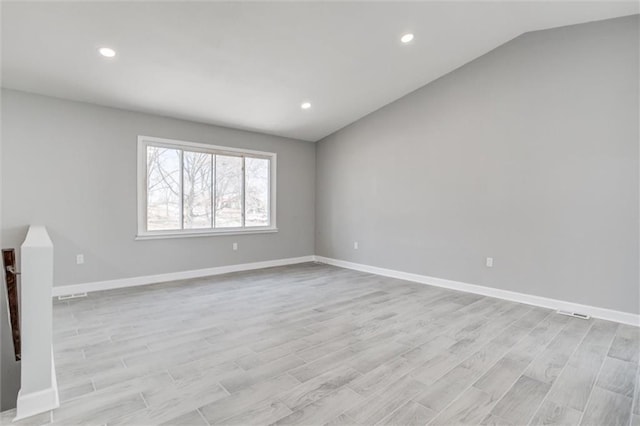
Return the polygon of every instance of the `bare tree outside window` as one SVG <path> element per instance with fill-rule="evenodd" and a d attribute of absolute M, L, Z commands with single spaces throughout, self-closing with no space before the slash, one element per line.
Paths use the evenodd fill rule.
<path fill-rule="evenodd" d="M 216 180 L 215 203 L 215 210 L 216 214 L 215 221 L 217 228 L 232 227 L 242 227 L 242 183 L 243 185 L 242 173 L 243 157 L 216 155 Z"/>
<path fill-rule="evenodd" d="M 147 224 L 148 230 L 173 230 L 181 228 L 180 217 L 180 170 L 181 150 L 149 146 L 147 150 Z"/>
<path fill-rule="evenodd" d="M 183 158 L 183 207 L 184 229 L 209 228 L 213 227 L 212 202 L 212 154 L 195 152 L 184 151 Z"/>
<path fill-rule="evenodd" d="M 249 227 L 254 226 L 268 226 L 269 222 L 269 193 L 270 183 L 269 178 L 270 172 L 268 159 L 254 158 L 246 157 L 245 163 L 245 226 Z"/>
<path fill-rule="evenodd" d="M 145 144 L 146 160 L 146 231 L 176 231 L 257 228 L 266 228 L 271 226 L 271 158 L 261 157 L 240 153 L 236 155 L 213 151 L 183 149 L 166 144 L 159 146 Z"/>

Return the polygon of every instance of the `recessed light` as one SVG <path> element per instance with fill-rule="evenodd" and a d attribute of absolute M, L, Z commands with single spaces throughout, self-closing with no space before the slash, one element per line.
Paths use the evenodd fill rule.
<path fill-rule="evenodd" d="M 103 47 L 99 49 L 99 53 L 103 56 L 109 58 L 111 58 L 115 56 L 116 54 L 115 50 L 112 49 L 107 47 Z"/>
<path fill-rule="evenodd" d="M 301 109 L 302 109 L 306 110 L 311 108 L 311 103 L 307 102 L 303 102 L 301 105 Z"/>
<path fill-rule="evenodd" d="M 401 40 L 401 42 L 406 44 L 407 43 L 411 42 L 414 38 L 414 35 L 411 33 L 407 33 L 402 36 L 400 40 Z"/>

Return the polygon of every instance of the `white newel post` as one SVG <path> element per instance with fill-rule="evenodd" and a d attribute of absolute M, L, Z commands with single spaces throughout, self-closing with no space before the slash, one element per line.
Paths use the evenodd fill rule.
<path fill-rule="evenodd" d="M 59 406 L 59 402 L 52 348 L 52 297 L 53 275 L 53 245 L 44 226 L 31 226 L 21 247 L 21 288 L 20 301 L 22 358 L 21 359 L 21 388 L 18 395 L 16 413 L 17 420 L 50 410 Z"/>

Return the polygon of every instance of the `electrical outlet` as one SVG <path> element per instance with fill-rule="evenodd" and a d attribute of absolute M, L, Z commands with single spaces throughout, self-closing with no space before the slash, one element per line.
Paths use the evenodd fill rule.
<path fill-rule="evenodd" d="M 493 267 L 493 258 L 491 257 L 487 257 L 486 260 L 486 266 L 489 267 Z"/>
<path fill-rule="evenodd" d="M 82 254 L 78 254 L 76 257 L 76 262 L 78 265 L 83 264 L 84 264 L 84 255 Z"/>
<path fill-rule="evenodd" d="M 234 242 L 232 246 L 233 250 L 236 251 L 238 250 L 238 243 L 236 242 Z"/>
<path fill-rule="evenodd" d="M 355 250 L 358 250 L 359 248 L 359 244 L 356 240 L 356 242 L 354 242 L 353 246 Z"/>

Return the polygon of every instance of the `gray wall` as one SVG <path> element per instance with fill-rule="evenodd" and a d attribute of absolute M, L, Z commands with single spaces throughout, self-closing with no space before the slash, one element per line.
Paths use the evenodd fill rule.
<path fill-rule="evenodd" d="M 314 224 L 315 252 L 319 255 L 631 312 L 639 313 L 639 280 L 638 17 L 633 17 L 527 34 L 364 118 L 315 145 L 297 141 L 11 91 L 2 90 L 2 208 L 2 247 L 19 247 L 29 223 L 46 224 L 56 245 L 55 284 L 63 285 L 314 254 Z M 278 234 L 133 241 L 136 230 L 136 135 L 141 134 L 278 152 Z M 19 370 L 12 360 L 5 314 L 2 310 L 2 410 L 15 403 Z M 487 255 L 495 258 L 494 269 L 483 266 Z M 85 265 L 74 264 L 77 253 L 85 254 Z M 240 243 L 239 252 L 230 250 L 233 241 Z M 353 241 L 360 242 L 360 250 L 353 250 Z"/>
<path fill-rule="evenodd" d="M 639 160 L 638 83 L 639 67 L 638 16 L 526 34 L 385 107 L 317 143 L 316 216 L 316 255 L 581 303 L 639 314 Z M 485 268 L 485 257 L 494 257 L 494 268 Z M 359 251 L 352 248 L 354 240 L 360 243 Z"/>
<path fill-rule="evenodd" d="M 7 309 L 6 292 L 6 284 L 4 274 L 2 271 L 0 281 L 2 288 L 0 291 L 0 411 L 15 407 L 17 393 L 19 389 L 20 377 L 20 364 L 14 360 L 13 344 Z M 2 186 L 0 184 L 0 225 L 2 222 Z M 0 234 L 0 248 L 5 248 L 1 233 Z M 2 159 L 2 139 L 0 136 L 0 159 Z M 2 114 L 2 106 L 0 102 L 0 118 Z M 0 177 L 2 169 L 2 161 L 0 161 Z"/>
<path fill-rule="evenodd" d="M 55 285 L 61 285 L 148 275 L 241 263 L 310 255 L 314 254 L 314 204 L 315 146 L 310 143 L 63 100 L 2 89 L 2 247 L 20 247 L 30 223 L 46 225 L 55 245 Z M 278 233 L 134 241 L 137 228 L 136 173 L 137 138 L 140 134 L 274 152 L 278 154 L 277 175 L 277 205 Z M 0 315 L 2 335 L 2 410 L 14 406 L 19 383 L 19 365 L 12 361 L 12 347 L 3 299 Z M 85 264 L 76 266 L 75 255 L 85 254 Z M 239 251 L 232 251 L 232 242 L 239 242 Z"/>
<path fill-rule="evenodd" d="M 165 273 L 241 263 L 310 255 L 314 253 L 314 208 L 315 146 L 310 143 L 63 100 L 8 90 L 2 90 L 3 185 L 2 238 L 6 247 L 18 247 L 23 240 L 29 223 L 46 224 L 55 246 L 55 285 L 61 285 Z M 277 215 L 279 232 L 271 234 L 202 237 L 135 241 L 137 227 L 136 172 L 137 138 L 139 134 L 267 151 L 277 153 Z M 77 266 L 75 255 L 84 253 L 86 263 Z M 232 242 L 239 242 L 239 251 L 232 251 Z"/>

